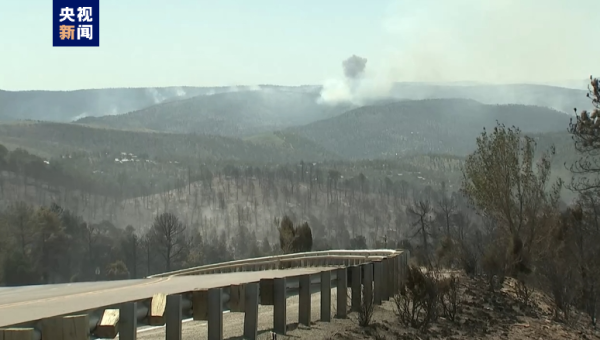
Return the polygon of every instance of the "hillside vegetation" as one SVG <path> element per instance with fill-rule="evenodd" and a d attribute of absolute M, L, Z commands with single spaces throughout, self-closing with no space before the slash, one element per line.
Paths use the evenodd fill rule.
<path fill-rule="evenodd" d="M 119 116 L 90 117 L 79 120 L 79 123 L 122 129 L 147 130 L 180 133 L 193 133 L 239 137 L 282 129 L 287 127 L 307 124 L 322 119 L 332 117 L 345 111 L 349 106 L 329 106 L 317 104 L 318 94 L 278 90 L 263 89 L 259 91 L 245 91 L 222 93 L 207 96 L 203 95 L 183 100 L 179 100 L 153 106 Z"/>
<path fill-rule="evenodd" d="M 471 100 L 457 99 L 431 99 L 416 101 L 404 101 L 388 104 L 360 107 L 336 117 L 289 129 L 323 146 L 327 149 L 349 159 L 368 159 L 410 154 L 439 153 L 463 156 L 471 152 L 475 146 L 475 138 L 483 128 L 490 128 L 496 125 L 496 121 L 520 127 L 525 133 L 537 133 L 565 131 L 570 118 L 563 113 L 542 107 L 515 105 L 486 105 Z"/>
<path fill-rule="evenodd" d="M 316 98 L 321 90 L 321 86 L 300 86 L 296 87 L 267 85 L 258 86 L 135 88 L 94 89 L 70 91 L 0 91 L 0 121 L 27 119 L 66 122 L 86 117 L 93 117 L 122 114 L 143 109 L 154 105 L 172 101 L 184 100 L 199 95 L 210 95 L 222 93 L 249 92 L 270 92 L 271 102 L 266 102 L 263 106 L 257 105 L 242 114 L 242 119 L 247 114 L 276 114 L 274 122 L 250 122 L 252 127 L 256 126 L 280 127 L 311 122 L 324 108 L 317 108 L 313 111 L 301 111 L 308 117 L 290 115 L 302 107 L 307 108 L 314 106 Z M 456 98 L 471 99 L 487 104 L 518 104 L 550 107 L 570 114 L 574 107 L 584 107 L 588 104 L 585 97 L 585 87 L 578 90 L 558 87 L 526 84 L 502 85 L 473 85 L 421 83 L 396 83 L 390 91 L 389 98 L 415 100 L 441 98 Z M 235 111 L 239 100 L 236 96 L 226 96 L 219 98 L 223 103 L 209 103 L 204 107 L 198 103 L 191 106 L 198 112 L 202 112 L 201 118 L 190 117 L 191 127 L 184 126 L 176 116 L 181 115 L 190 115 L 186 104 L 177 105 L 173 108 L 169 106 L 160 106 L 155 109 L 162 118 L 151 118 L 163 122 L 135 122 L 131 117 L 120 120 L 96 121 L 92 119 L 88 121 L 107 126 L 118 127 L 122 124 L 130 128 L 149 128 L 144 125 L 151 125 L 153 130 L 182 132 L 194 130 L 202 131 L 209 130 L 198 126 L 202 120 L 214 125 L 218 129 L 223 129 L 225 134 L 236 131 L 236 124 L 230 123 L 224 126 L 218 125 L 218 116 L 211 118 L 216 112 L 226 116 L 235 116 L 241 114 Z M 303 93 L 309 95 L 303 98 L 299 97 L 282 110 L 277 98 L 273 93 L 281 94 L 281 98 L 286 98 L 288 92 Z M 259 121 L 265 117 L 257 116 Z M 166 119 L 175 120 L 174 124 Z"/>
<path fill-rule="evenodd" d="M 56 156 L 77 152 L 92 153 L 114 159 L 124 153 L 160 160 L 181 161 L 193 159 L 197 162 L 225 160 L 255 163 L 284 163 L 289 161 L 335 159 L 335 154 L 320 150 L 314 150 L 310 148 L 294 147 L 294 143 L 302 144 L 302 138 L 297 138 L 291 143 L 275 145 L 247 142 L 240 139 L 209 135 L 163 133 L 119 130 L 91 127 L 78 124 L 39 122 L 21 122 L 15 123 L 0 124 L 0 143 L 24 147 L 35 153 Z"/>

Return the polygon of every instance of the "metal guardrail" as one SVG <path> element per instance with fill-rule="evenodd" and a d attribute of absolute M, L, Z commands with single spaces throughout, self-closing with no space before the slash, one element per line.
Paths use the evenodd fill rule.
<path fill-rule="evenodd" d="M 150 310 L 151 299 L 147 299 L 138 302 L 136 309 L 136 315 L 138 328 L 143 327 L 150 326 L 147 320 Z M 98 309 L 75 313 L 73 314 L 88 314 L 89 318 L 89 332 L 93 336 L 98 325 L 105 310 L 119 307 L 117 306 L 109 306 Z M 18 327 L 30 327 L 34 329 L 33 340 L 44 340 L 42 336 L 42 331 L 43 327 L 42 320 L 38 320 L 34 322 L 21 324 Z M 286 282 L 286 291 L 288 297 L 298 296 L 299 291 L 299 281 L 297 277 L 291 277 Z M 192 317 L 191 313 L 193 304 L 189 296 L 182 297 L 182 316 L 187 317 Z M 222 294 L 223 312 L 230 310 L 229 304 L 230 296 L 229 287 L 225 287 Z M 315 286 L 321 283 L 320 276 L 316 275 L 311 280 L 311 286 Z M 334 271 L 331 276 L 331 284 L 334 285 L 337 281 L 337 277 Z M 90 339 L 104 339 L 92 336 Z M 260 288 L 259 293 L 260 296 Z"/>
<path fill-rule="evenodd" d="M 298 253 L 240 260 L 207 265 L 148 276 L 148 278 L 161 278 L 177 276 L 212 274 L 235 272 L 254 271 L 295 268 L 300 267 L 314 267 L 337 266 L 344 267 L 376 261 L 402 254 L 403 250 L 385 250 L 341 250 Z M 76 313 L 72 313 L 68 315 L 81 314 L 87 314 L 89 318 L 89 325 L 90 335 L 94 333 L 105 310 L 119 307 L 117 306 L 106 306 L 98 309 L 83 311 Z M 153 298 L 149 296 L 142 300 L 137 300 L 138 304 L 135 313 L 140 326 L 145 326 L 144 321 L 149 313 L 149 308 Z M 15 326 L 32 328 L 33 338 L 37 340 L 42 339 L 41 330 L 41 320 L 32 321 Z M 181 315 L 189 315 L 192 308 L 191 293 L 182 293 L 181 306 Z M 289 277 L 285 287 L 291 295 L 295 295 L 299 286 L 298 277 Z M 222 296 L 221 300 L 223 304 L 222 310 L 226 310 L 230 297 L 229 287 L 221 287 Z M 313 275 L 308 284 L 320 283 L 321 279 Z M 333 282 L 337 281 L 337 276 L 333 272 L 329 279 Z M 122 305 L 131 301 L 122 301 Z M 408 255 L 402 257 L 408 258 Z"/>
<path fill-rule="evenodd" d="M 329 257 L 333 260 L 336 256 L 340 259 L 366 259 L 364 260 L 386 257 L 400 252 L 397 250 L 385 249 L 383 250 L 338 250 L 297 253 L 238 260 L 221 263 L 205 265 L 191 268 L 174 271 L 148 276 L 147 278 L 156 278 L 172 276 L 187 275 L 196 275 L 202 273 L 214 273 L 221 270 L 238 268 L 243 269 L 252 267 L 250 266 L 270 265 L 282 263 L 287 263 L 303 259 L 308 260 L 318 258 L 325 258 Z M 247 270 L 238 270 L 241 271 L 249 271 Z M 266 270 L 266 268 L 258 270 Z"/>

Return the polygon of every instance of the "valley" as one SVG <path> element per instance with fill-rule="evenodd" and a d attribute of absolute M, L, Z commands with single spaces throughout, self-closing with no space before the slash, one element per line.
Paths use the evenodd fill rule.
<path fill-rule="evenodd" d="M 23 259 L 35 262 L 40 255 L 32 247 L 39 243 L 36 223 L 59 230 L 58 246 L 63 238 L 75 240 L 75 246 L 62 255 L 79 257 L 67 268 L 52 269 L 48 281 L 90 280 L 89 264 L 105 269 L 111 276 L 136 278 L 175 268 L 279 252 L 278 226 L 283 215 L 298 223 L 305 220 L 312 230 L 313 250 L 397 246 L 421 249 L 414 236 L 422 233 L 418 221 L 428 215 L 427 227 L 435 240 L 454 231 L 473 236 L 471 228 L 484 222 L 462 194 L 465 160 L 478 147 L 477 138 L 485 129 L 491 132 L 498 123 L 518 127 L 537 143 L 536 158 L 553 146 L 557 152 L 552 159 L 550 180 L 572 176 L 565 166 L 579 159 L 568 129 L 570 115 L 548 107 L 519 104 L 484 104 L 469 98 L 403 99 L 378 100 L 364 106 L 319 104 L 314 88 L 274 88 L 192 95 L 191 89 L 183 98 L 172 97 L 159 104 L 137 102 L 144 106 L 129 113 L 83 118 L 71 123 L 57 119 L 4 121 L 0 125 L 0 204 L 5 210 L 0 215 L 0 228 L 15 235 L 4 243 L 8 250 L 2 254 L 8 263 L 0 277 L 9 284 L 32 282 L 27 272 L 14 276 L 11 268 Z M 154 245 L 157 218 L 166 214 L 175 218 L 183 234 L 172 242 L 179 255 L 168 258 L 148 254 Z M 565 187 L 561 191 L 563 205 L 577 196 Z M 35 222 L 42 218 L 55 214 L 56 222 Z M 63 109 L 48 103 L 50 111 Z M 30 270 L 41 270 L 34 262 Z M 19 245 L 18 236 L 28 241 Z"/>

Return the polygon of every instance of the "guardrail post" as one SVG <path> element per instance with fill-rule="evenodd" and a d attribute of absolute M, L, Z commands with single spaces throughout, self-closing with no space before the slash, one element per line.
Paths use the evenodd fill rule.
<path fill-rule="evenodd" d="M 373 268 L 374 274 L 374 304 L 382 305 L 383 287 L 382 283 L 383 275 L 383 264 L 381 261 L 377 261 L 373 263 L 374 270 Z"/>
<path fill-rule="evenodd" d="M 274 306 L 274 332 L 280 334 L 285 335 L 287 330 L 286 295 L 286 278 L 285 277 L 281 278 L 275 278 L 273 286 L 274 286 L 273 292 Z"/>
<path fill-rule="evenodd" d="M 347 293 L 348 288 L 347 281 L 348 277 L 347 276 L 347 267 L 341 267 L 343 268 L 338 268 L 336 272 L 337 285 L 336 295 L 337 293 L 336 318 L 347 318 Z"/>
<path fill-rule="evenodd" d="M 359 266 L 350 266 L 351 274 L 351 287 L 352 291 L 351 298 L 351 311 L 360 311 L 362 299 L 361 298 L 361 285 L 362 287 L 361 280 L 362 282 L 361 267 Z"/>
<path fill-rule="evenodd" d="M 392 256 L 388 258 L 388 281 L 387 279 L 388 285 L 388 289 L 390 298 L 392 298 L 396 295 L 394 289 L 394 262 L 394 256 Z"/>
<path fill-rule="evenodd" d="M 274 279 L 261 279 L 259 283 L 260 285 L 260 304 L 263 305 L 274 305 Z"/>
<path fill-rule="evenodd" d="M 212 288 L 208 290 L 208 340 L 223 340 L 223 313 L 222 292 L 222 288 Z"/>
<path fill-rule="evenodd" d="M 299 276 L 299 320 L 298 318 L 299 323 L 307 326 L 311 326 L 311 293 L 310 289 L 311 279 L 309 274 Z"/>
<path fill-rule="evenodd" d="M 320 283 L 320 292 L 321 296 L 320 305 L 320 320 L 324 322 L 331 322 L 331 270 L 326 271 L 321 272 Z"/>
<path fill-rule="evenodd" d="M 230 312 L 244 312 L 245 308 L 245 292 L 246 284 L 241 284 L 239 285 L 231 285 L 230 288 L 229 300 Z"/>
<path fill-rule="evenodd" d="M 398 293 L 399 289 L 398 290 L 399 284 L 399 256 L 395 255 L 397 256 L 394 256 L 392 261 L 393 265 L 393 271 L 392 269 L 393 277 L 392 285 L 393 289 L 393 294 L 394 296 Z"/>
<path fill-rule="evenodd" d="M 6 340 L 30 340 L 34 338 L 35 332 L 34 328 L 7 328 L 0 331 L 0 338 L 2 337 Z"/>
<path fill-rule="evenodd" d="M 88 340 L 89 336 L 89 315 L 85 314 L 82 315 L 66 316 L 62 318 L 63 324 L 63 329 L 62 340 Z"/>
<path fill-rule="evenodd" d="M 408 263 L 410 256 L 410 252 L 407 250 L 403 250 L 403 254 L 402 273 L 402 278 L 401 287 L 405 287 L 404 286 L 406 283 L 408 272 L 409 266 L 408 268 Z"/>
<path fill-rule="evenodd" d="M 166 296 L 166 339 L 171 340 L 182 340 L 182 297 L 179 293 L 175 295 L 170 295 Z"/>
<path fill-rule="evenodd" d="M 259 284 L 255 282 L 246 284 L 245 289 L 245 303 L 244 326 L 244 338 L 250 340 L 256 340 L 258 335 L 258 290 Z"/>
<path fill-rule="evenodd" d="M 47 339 L 62 339 L 63 333 L 63 322 L 61 317 L 55 317 L 51 318 L 45 319 L 41 321 L 41 329 L 43 336 Z M 2 340 L 2 338 L 0 335 L 0 340 Z"/>
<path fill-rule="evenodd" d="M 119 334 L 119 340 L 137 340 L 137 302 L 128 302 L 124 303 L 120 306 L 120 318 L 118 326 Z"/>
<path fill-rule="evenodd" d="M 389 276 L 390 278 L 389 269 L 389 259 L 387 258 L 383 258 L 381 262 L 382 262 L 382 278 L 381 282 L 382 290 L 382 300 L 387 302 L 390 298 L 390 292 L 389 281 L 390 283 Z"/>
<path fill-rule="evenodd" d="M 374 268 L 373 263 L 366 263 L 361 265 L 363 272 L 363 284 L 364 294 L 363 299 L 366 305 L 373 303 L 373 272 Z"/>
<path fill-rule="evenodd" d="M 192 291 L 192 301 L 193 319 L 197 321 L 203 321 L 208 320 L 208 292 L 205 288 L 200 290 Z"/>

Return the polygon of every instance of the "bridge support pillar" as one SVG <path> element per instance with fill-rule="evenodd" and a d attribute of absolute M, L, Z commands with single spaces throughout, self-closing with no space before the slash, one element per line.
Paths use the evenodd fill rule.
<path fill-rule="evenodd" d="M 286 301 L 287 298 L 286 293 L 286 278 L 285 277 L 281 278 L 277 278 L 273 279 L 273 285 L 274 315 L 274 332 L 280 334 L 285 335 L 287 330 L 287 324 Z"/>
<path fill-rule="evenodd" d="M 124 303 L 120 306 L 120 313 L 119 311 L 120 318 L 118 326 L 120 340 L 137 340 L 137 302 L 128 302 Z"/>
<path fill-rule="evenodd" d="M 299 316 L 298 323 L 310 327 L 311 323 L 311 290 L 310 292 L 311 279 L 309 274 L 299 276 Z"/>
<path fill-rule="evenodd" d="M 383 265 L 381 261 L 377 261 L 373 263 L 374 280 L 373 278 L 374 284 L 374 300 L 373 300 L 375 304 L 380 305 L 382 304 L 383 289 L 382 285 L 383 271 Z"/>
<path fill-rule="evenodd" d="M 222 288 L 213 288 L 208 290 L 208 340 L 223 340 L 223 313 L 222 292 Z"/>
<path fill-rule="evenodd" d="M 361 268 L 360 266 L 350 266 L 351 274 L 351 286 L 352 290 L 351 297 L 351 310 L 356 312 L 360 311 L 362 299 L 361 284 L 362 281 Z"/>
<path fill-rule="evenodd" d="M 182 297 L 179 293 L 175 295 L 170 295 L 166 296 L 166 339 L 171 340 L 182 340 Z"/>
<path fill-rule="evenodd" d="M 249 283 L 245 285 L 245 305 L 244 312 L 245 310 L 244 319 L 244 338 L 250 340 L 256 340 L 258 336 L 257 328 L 258 326 L 258 288 L 259 284 L 255 282 L 253 283 Z"/>
<path fill-rule="evenodd" d="M 320 320 L 324 322 L 331 322 L 331 272 L 332 271 L 329 270 L 321 272 L 320 277 L 321 284 L 320 285 L 320 295 L 321 298 L 320 303 Z"/>
<path fill-rule="evenodd" d="M 373 302 L 373 273 L 374 267 L 373 263 L 366 263 L 361 265 L 363 273 L 363 302 L 367 308 L 372 308 Z"/>
<path fill-rule="evenodd" d="M 336 270 L 336 277 L 337 281 L 336 288 L 337 288 L 336 293 L 337 297 L 336 312 L 336 318 L 347 318 L 347 304 L 348 306 L 347 299 L 348 288 L 347 279 L 348 279 L 347 272 L 347 267 L 343 267 Z"/>

